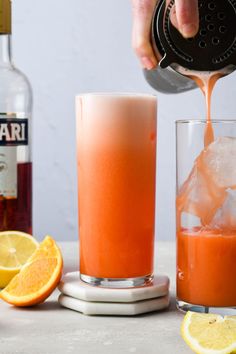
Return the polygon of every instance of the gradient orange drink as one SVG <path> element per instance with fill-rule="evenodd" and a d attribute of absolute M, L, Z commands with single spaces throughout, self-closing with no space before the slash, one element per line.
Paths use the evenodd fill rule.
<path fill-rule="evenodd" d="M 138 282 L 133 281 L 132 285 L 140 284 L 151 278 L 153 270 L 155 200 L 156 144 L 156 98 L 150 95 L 100 94 L 89 94 L 76 97 L 77 125 L 77 145 L 79 216 L 80 266 L 81 278 L 89 283 L 104 284 L 100 279 L 106 279 L 109 287 L 109 280 L 132 278 Z"/>

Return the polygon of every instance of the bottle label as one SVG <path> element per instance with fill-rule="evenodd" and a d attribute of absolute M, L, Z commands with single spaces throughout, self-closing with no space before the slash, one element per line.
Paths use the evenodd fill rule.
<path fill-rule="evenodd" d="M 28 145 L 28 119 L 27 119 L 6 118 L 8 119 L 1 119 L 0 122 L 0 146 L 11 146 Z"/>
<path fill-rule="evenodd" d="M 28 145 L 28 119 L 4 118 L 0 120 L 0 195 L 6 197 L 17 197 L 17 146 Z"/>

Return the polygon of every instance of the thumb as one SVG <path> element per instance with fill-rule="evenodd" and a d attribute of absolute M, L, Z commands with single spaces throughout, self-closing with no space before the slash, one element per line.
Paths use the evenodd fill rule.
<path fill-rule="evenodd" d="M 176 17 L 178 24 L 178 28 L 181 33 L 185 38 L 189 38 L 194 36 L 197 34 L 199 27 L 199 21 L 198 4 L 198 0 L 177 0 L 175 1 L 176 13 Z"/>

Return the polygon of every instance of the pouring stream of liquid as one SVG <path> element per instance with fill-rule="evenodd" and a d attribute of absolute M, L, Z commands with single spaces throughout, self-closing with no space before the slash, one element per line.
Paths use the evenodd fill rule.
<path fill-rule="evenodd" d="M 214 133 L 211 120 L 211 99 L 213 90 L 215 85 L 217 81 L 223 75 L 220 73 L 200 73 L 197 75 L 191 75 L 191 77 L 196 83 L 203 93 L 205 97 L 206 107 L 206 124 L 204 138 L 204 146 L 205 148 L 214 141 Z"/>
<path fill-rule="evenodd" d="M 225 76 L 220 72 L 212 72 L 214 73 L 206 72 L 184 72 L 184 74 L 194 80 L 203 93 L 205 97 L 206 107 L 206 122 L 204 134 L 204 150 L 214 141 L 214 132 L 211 119 L 211 99 L 213 90 L 215 85 L 217 81 L 220 77 Z M 177 201 L 177 229 L 181 224 L 181 213 L 184 209 L 187 204 L 188 206 L 188 200 L 189 196 L 187 192 L 189 186 L 191 182 L 191 173 L 188 179 L 183 186 L 183 188 L 181 191 L 181 195 L 178 196 Z M 198 169 L 201 165 L 201 173 L 204 174 L 205 170 L 205 166 L 201 163 L 201 159 L 198 159 Z M 211 182 L 206 177 L 205 182 L 208 186 L 209 191 L 211 188 Z M 203 212 L 204 211 L 196 212 L 196 215 L 200 216 Z M 189 207 L 186 208 L 188 209 L 184 211 L 188 212 Z M 201 220 L 204 224 L 202 216 Z"/>

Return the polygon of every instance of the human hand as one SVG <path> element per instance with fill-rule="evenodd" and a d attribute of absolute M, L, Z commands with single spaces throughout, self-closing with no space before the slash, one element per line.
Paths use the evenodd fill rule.
<path fill-rule="evenodd" d="M 132 45 L 140 61 L 143 68 L 150 70 L 157 66 L 159 59 L 155 55 L 151 43 L 150 36 L 152 17 L 158 0 L 132 0 L 133 18 Z M 175 10 L 171 19 L 172 23 L 176 26 L 185 39 L 192 37 L 198 32 L 199 25 L 198 10 L 198 0 L 175 0 Z M 167 0 L 167 6 L 170 1 L 171 0 Z"/>

